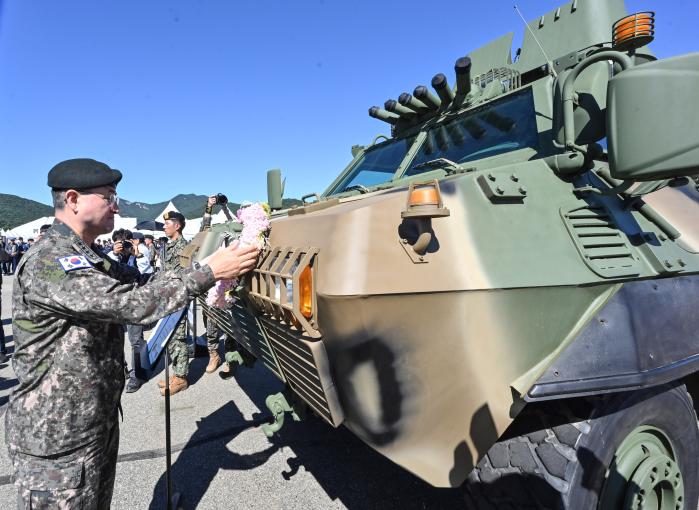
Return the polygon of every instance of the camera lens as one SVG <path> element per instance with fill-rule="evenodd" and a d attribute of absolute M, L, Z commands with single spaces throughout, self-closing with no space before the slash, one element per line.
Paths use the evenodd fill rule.
<path fill-rule="evenodd" d="M 223 205 L 227 203 L 228 201 L 227 197 L 223 194 L 220 194 L 220 193 L 216 195 L 216 201 L 217 205 Z"/>

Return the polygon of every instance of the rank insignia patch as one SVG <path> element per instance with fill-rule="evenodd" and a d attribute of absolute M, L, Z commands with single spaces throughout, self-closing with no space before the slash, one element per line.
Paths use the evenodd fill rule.
<path fill-rule="evenodd" d="M 85 256 L 75 255 L 70 255 L 72 256 L 61 257 L 57 259 L 57 260 L 64 270 L 66 272 L 72 271 L 74 270 L 93 267 L 91 263 L 87 259 Z"/>

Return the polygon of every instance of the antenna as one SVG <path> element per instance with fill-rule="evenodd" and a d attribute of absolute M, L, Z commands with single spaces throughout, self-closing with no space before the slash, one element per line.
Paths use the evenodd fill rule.
<path fill-rule="evenodd" d="M 548 56 L 545 51 L 543 47 L 532 30 L 520 11 L 517 5 L 515 3 L 514 8 L 522 20 L 528 30 L 539 47 L 547 62 L 548 68 L 551 75 L 555 78 L 558 76 L 554 69 L 552 61 Z"/>

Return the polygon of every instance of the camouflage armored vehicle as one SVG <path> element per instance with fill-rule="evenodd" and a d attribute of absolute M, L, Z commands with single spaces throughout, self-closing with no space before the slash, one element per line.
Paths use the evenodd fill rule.
<path fill-rule="evenodd" d="M 333 427 L 344 425 L 374 449 L 435 487 L 462 486 L 475 508 L 697 508 L 699 437 L 693 400 L 698 402 L 699 338 L 699 197 L 693 176 L 699 173 L 699 53 L 657 60 L 647 47 L 654 35 L 654 13 L 627 15 L 622 0 L 574 0 L 528 24 L 521 49 L 512 62 L 512 33 L 456 59 L 454 80 L 438 73 L 431 82 L 369 111 L 371 116 L 390 124 L 390 136 L 379 136 L 368 146 L 353 146 L 353 160 L 321 195 L 304 197 L 304 206 L 274 213 L 268 248 L 240 292 L 241 298 L 231 310 L 205 309 L 236 341 L 248 360 L 254 357 L 286 384 L 287 391 L 266 401 L 276 420 L 265 430 L 274 433 L 289 411 L 295 419 L 303 406 Z M 199 259 L 220 245 L 223 234 L 240 226 L 220 225 L 198 237 Z M 270 204 L 279 208 L 279 175 L 269 174 Z"/>

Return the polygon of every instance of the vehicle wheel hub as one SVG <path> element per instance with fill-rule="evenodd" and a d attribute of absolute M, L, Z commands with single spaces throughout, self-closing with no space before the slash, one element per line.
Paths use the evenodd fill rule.
<path fill-rule="evenodd" d="M 670 441 L 661 430 L 650 426 L 640 426 L 626 437 L 617 450 L 610 466 L 606 481 L 601 495 L 599 509 L 604 510 L 618 509 L 639 510 L 682 510 L 684 490 L 682 474 Z"/>

